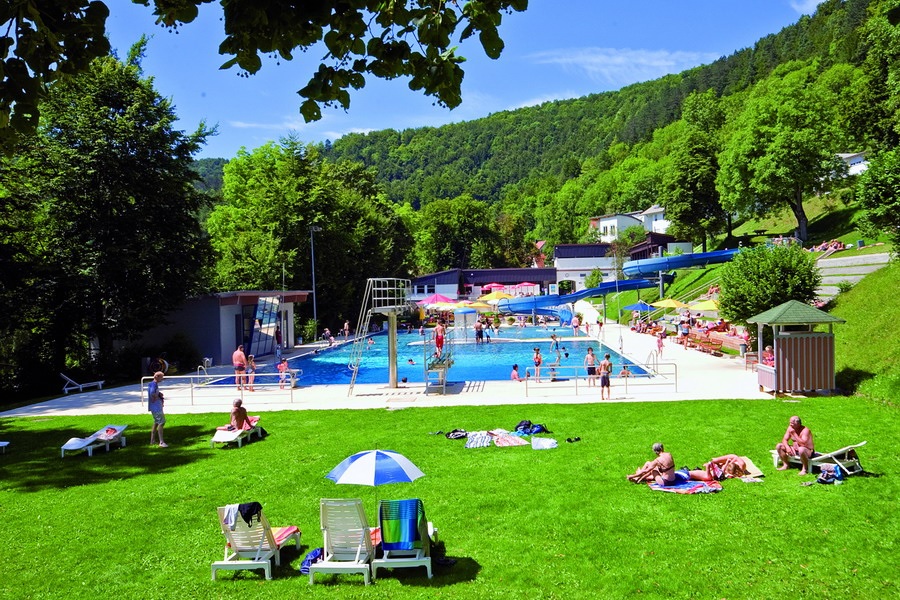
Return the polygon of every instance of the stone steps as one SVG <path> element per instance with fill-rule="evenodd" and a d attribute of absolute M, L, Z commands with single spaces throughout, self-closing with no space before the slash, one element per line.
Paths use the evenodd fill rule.
<path fill-rule="evenodd" d="M 838 284 L 845 282 L 855 285 L 867 275 L 872 273 L 885 266 L 890 261 L 890 254 L 875 254 L 821 259 L 817 262 L 822 278 L 821 286 L 817 289 L 817 296 L 823 300 L 827 300 L 839 294 Z"/>

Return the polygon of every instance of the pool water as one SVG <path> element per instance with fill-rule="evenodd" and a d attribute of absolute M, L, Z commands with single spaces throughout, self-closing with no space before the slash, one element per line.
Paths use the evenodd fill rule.
<path fill-rule="evenodd" d="M 508 380 L 513 364 L 518 364 L 520 374 L 524 377 L 526 368 L 533 367 L 532 357 L 534 347 L 540 347 L 545 363 L 542 370 L 546 375 L 547 363 L 555 361 L 555 354 L 550 352 L 550 331 L 531 327 L 518 330 L 525 335 L 536 334 L 534 338 L 529 337 L 522 341 L 513 341 L 507 333 L 513 328 L 504 328 L 499 338 L 495 334 L 493 343 L 475 344 L 473 337 L 466 341 L 454 341 L 452 348 L 453 365 L 448 372 L 448 381 Z M 352 372 L 348 365 L 352 343 L 322 350 L 318 354 L 289 359 L 290 368 L 303 370 L 299 385 L 350 384 Z M 614 365 L 613 374 L 617 374 L 625 363 L 636 376 L 646 375 L 646 371 L 595 340 L 586 337 L 581 340 L 562 340 L 559 347 L 563 355 L 560 363 L 561 367 L 581 367 L 579 375 L 586 375 L 583 364 L 588 347 L 593 347 L 598 363 L 608 352 Z M 409 335 L 401 333 L 398 337 L 397 371 L 399 380 L 406 376 L 408 382 L 425 382 L 426 349 L 433 353 L 433 346 L 423 346 L 421 337 L 415 334 Z M 355 383 L 389 383 L 387 337 L 386 333 L 374 336 L 375 343 L 366 346 Z M 258 372 L 275 372 L 274 365 L 267 365 Z M 561 371 L 561 376 L 571 375 L 571 370 Z M 560 333 L 566 332 L 566 328 L 560 328 Z"/>

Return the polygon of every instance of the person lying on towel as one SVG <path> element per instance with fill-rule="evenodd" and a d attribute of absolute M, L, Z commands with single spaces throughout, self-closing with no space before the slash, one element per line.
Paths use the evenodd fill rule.
<path fill-rule="evenodd" d="M 705 463 L 703 469 L 679 469 L 675 474 L 682 479 L 688 479 L 696 481 L 721 481 L 725 479 L 741 477 L 747 474 L 746 463 L 740 456 L 733 454 L 718 456 Z"/>
<path fill-rule="evenodd" d="M 670 453 L 664 451 L 664 447 L 662 443 L 656 442 L 652 447 L 653 452 L 657 455 L 656 459 L 647 462 L 634 473 L 627 476 L 628 480 L 636 483 L 653 482 L 663 486 L 677 483 L 682 480 L 676 475 L 674 461 Z"/>

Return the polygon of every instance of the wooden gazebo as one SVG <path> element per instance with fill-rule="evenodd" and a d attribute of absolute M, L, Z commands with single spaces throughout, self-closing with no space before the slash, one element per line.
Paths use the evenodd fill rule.
<path fill-rule="evenodd" d="M 832 327 L 833 323 L 844 323 L 844 320 L 796 300 L 792 300 L 748 319 L 748 323 L 756 323 L 758 327 L 757 340 L 762 341 L 764 326 L 772 326 L 774 334 L 773 350 L 774 354 L 774 365 L 765 365 L 760 361 L 757 371 L 760 390 L 770 389 L 774 392 L 811 391 L 819 390 L 830 391 L 835 389 L 835 348 Z M 814 332 L 814 325 L 828 324 L 828 332 Z"/>

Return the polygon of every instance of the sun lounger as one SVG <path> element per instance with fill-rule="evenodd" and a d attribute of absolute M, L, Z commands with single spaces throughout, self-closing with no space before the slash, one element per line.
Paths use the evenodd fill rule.
<path fill-rule="evenodd" d="M 299 549 L 302 532 L 295 526 L 281 527 L 271 527 L 258 503 L 247 503 L 239 505 L 231 505 L 217 509 L 219 523 L 226 540 L 223 560 L 212 563 L 212 579 L 216 580 L 216 570 L 264 569 L 266 579 L 272 579 L 271 568 L 271 560 L 274 556 L 276 566 L 280 565 L 280 551 L 291 539 Z M 254 504 L 256 509 L 248 524 L 240 513 L 240 509 L 252 510 Z"/>
<path fill-rule="evenodd" d="M 60 375 L 64 380 L 65 384 L 62 390 L 66 395 L 73 390 L 84 391 L 85 388 L 96 387 L 101 390 L 105 380 L 83 383 L 78 383 L 61 372 Z"/>
<path fill-rule="evenodd" d="M 126 447 L 126 439 L 123 433 L 128 425 L 108 425 L 86 438 L 72 438 L 61 447 L 61 456 L 64 457 L 67 451 L 72 452 L 83 450 L 87 451 L 88 456 L 92 456 L 93 449 L 102 446 L 109 452 L 110 443 L 119 442 L 121 447 Z"/>
<path fill-rule="evenodd" d="M 864 471 L 860 464 L 856 449 L 866 444 L 867 440 L 857 444 L 845 447 L 835 451 L 827 453 L 816 453 L 809 459 L 810 470 L 819 467 L 823 464 L 835 464 L 841 466 L 847 475 L 858 474 Z M 780 461 L 777 450 L 771 450 L 775 467 L 779 466 Z M 789 464 L 798 466 L 802 465 L 800 458 L 791 456 L 789 459 Z"/>
<path fill-rule="evenodd" d="M 335 573 L 339 574 L 358 573 L 363 575 L 365 584 L 369 583 L 371 569 L 370 565 L 374 555 L 370 528 L 360 499 L 321 499 L 320 518 L 324 541 L 324 559 L 309 566 L 309 583 L 314 584 L 314 573 Z"/>
<path fill-rule="evenodd" d="M 378 568 L 401 568 L 425 566 L 428 579 L 432 579 L 431 543 L 437 540 L 437 533 L 432 524 L 426 520 L 423 502 L 419 499 L 392 501 L 381 501 L 379 507 L 379 521 L 382 537 L 383 558 L 372 560 L 373 581 L 376 576 Z"/>
<path fill-rule="evenodd" d="M 239 448 L 241 447 L 244 439 L 251 441 L 251 437 L 255 433 L 260 440 L 262 437 L 262 430 L 258 422 L 255 426 L 247 430 L 242 429 L 228 430 L 217 429 L 210 441 L 211 447 L 214 448 L 216 443 L 221 443 L 225 444 L 229 443 L 236 442 Z"/>

